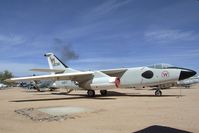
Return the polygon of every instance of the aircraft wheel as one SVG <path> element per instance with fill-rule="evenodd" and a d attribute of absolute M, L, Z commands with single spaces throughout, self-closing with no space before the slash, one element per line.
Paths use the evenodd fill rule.
<path fill-rule="evenodd" d="M 103 96 L 107 95 L 107 90 L 100 90 L 101 95 Z"/>
<path fill-rule="evenodd" d="M 95 95 L 95 91 L 93 90 L 89 90 L 88 89 L 87 94 L 89 97 L 94 97 Z"/>
<path fill-rule="evenodd" d="M 51 87 L 48 89 L 51 91 L 55 91 L 55 88 Z"/>
<path fill-rule="evenodd" d="M 162 91 L 158 89 L 158 90 L 155 91 L 155 95 L 157 96 L 161 96 L 162 95 Z"/>

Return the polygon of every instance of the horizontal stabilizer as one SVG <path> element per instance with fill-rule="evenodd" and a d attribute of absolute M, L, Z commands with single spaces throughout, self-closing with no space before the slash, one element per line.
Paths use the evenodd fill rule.
<path fill-rule="evenodd" d="M 42 72 L 53 72 L 58 73 L 62 73 L 66 70 L 60 69 L 48 69 L 43 68 L 39 69 L 31 69 L 31 71 Z"/>

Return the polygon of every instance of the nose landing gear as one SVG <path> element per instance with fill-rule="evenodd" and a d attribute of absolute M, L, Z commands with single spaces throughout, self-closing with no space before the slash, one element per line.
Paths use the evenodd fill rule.
<path fill-rule="evenodd" d="M 159 89 L 158 88 L 155 92 L 155 96 L 162 96 L 162 91 Z"/>

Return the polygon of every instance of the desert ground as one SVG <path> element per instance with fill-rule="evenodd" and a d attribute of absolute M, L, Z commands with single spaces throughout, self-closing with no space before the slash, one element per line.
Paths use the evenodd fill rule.
<path fill-rule="evenodd" d="M 11 88 L 0 90 L 0 133 L 45 133 L 43 132 L 52 133 L 118 133 L 147 132 L 178 133 L 195 132 L 199 132 L 199 85 L 195 85 L 188 89 L 176 87 L 177 88 L 163 90 L 163 97 L 154 96 L 154 90 L 150 90 L 146 88 L 142 90 L 128 89 L 120 89 L 110 90 L 107 96 L 101 96 L 97 90 L 97 96 L 94 98 L 90 98 L 86 97 L 86 91 L 74 91 L 68 94 L 64 93 L 66 91 L 62 89 L 53 92 L 47 91 L 41 92 L 37 92 L 33 90 L 28 90 L 20 88 Z M 50 115 L 40 110 L 41 109 L 52 108 L 59 109 L 59 107 L 72 107 L 84 109 L 84 111 L 62 115 L 58 117 L 54 116 L 53 119 L 47 119 Z M 18 113 L 25 110 L 30 110 L 29 114 Z M 35 111 L 30 112 L 31 109 Z M 42 119 L 43 116 L 46 119 Z M 66 108 L 62 108 L 62 110 Z"/>

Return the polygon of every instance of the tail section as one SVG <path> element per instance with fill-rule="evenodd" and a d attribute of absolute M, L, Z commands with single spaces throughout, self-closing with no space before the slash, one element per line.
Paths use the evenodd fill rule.
<path fill-rule="evenodd" d="M 79 71 L 70 68 L 66 65 L 58 58 L 52 53 L 47 53 L 43 56 L 47 57 L 48 62 L 50 69 L 63 70 L 64 70 L 65 73 L 77 72 Z"/>

